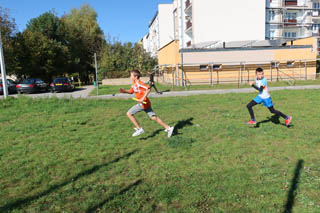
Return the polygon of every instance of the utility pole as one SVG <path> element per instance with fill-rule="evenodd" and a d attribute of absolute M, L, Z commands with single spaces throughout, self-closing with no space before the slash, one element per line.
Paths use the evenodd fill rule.
<path fill-rule="evenodd" d="M 1 33 L 1 29 L 0 31 L 0 56 L 1 72 L 2 78 L 3 92 L 4 98 L 7 98 L 8 94 L 8 87 L 6 78 L 6 74 L 5 67 L 3 51 L 2 44 Z"/>
<path fill-rule="evenodd" d="M 97 97 L 98 95 L 99 84 L 98 81 L 98 75 L 97 64 L 96 53 L 94 53 L 95 63 L 96 78 L 96 83 Z"/>

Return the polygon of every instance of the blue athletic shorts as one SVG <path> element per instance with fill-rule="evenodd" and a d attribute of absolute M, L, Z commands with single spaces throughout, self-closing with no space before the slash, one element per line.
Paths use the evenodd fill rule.
<path fill-rule="evenodd" d="M 264 106 L 268 107 L 268 108 L 273 106 L 272 98 L 270 97 L 266 99 L 263 99 L 259 96 L 257 96 L 257 97 L 253 99 L 257 104 L 259 104 L 263 103 L 264 105 Z"/>

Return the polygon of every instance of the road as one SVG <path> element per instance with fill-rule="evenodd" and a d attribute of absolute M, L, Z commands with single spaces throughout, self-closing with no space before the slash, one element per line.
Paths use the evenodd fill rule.
<path fill-rule="evenodd" d="M 45 98 L 49 97 L 66 98 L 87 98 L 91 92 L 94 88 L 94 86 L 83 86 L 85 87 L 77 88 L 72 92 L 65 92 L 57 93 L 45 92 L 34 94 L 23 94 L 21 95 L 26 96 L 34 98 Z M 13 94 L 8 96 L 14 97 L 18 97 L 18 95 L 17 94 Z M 2 96 L 0 96 L 0 99 L 4 97 Z"/>

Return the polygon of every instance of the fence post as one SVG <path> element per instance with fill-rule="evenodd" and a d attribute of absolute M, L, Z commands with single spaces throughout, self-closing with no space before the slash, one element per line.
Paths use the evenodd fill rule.
<path fill-rule="evenodd" d="M 240 81 L 241 77 L 241 70 L 242 66 L 240 61 L 240 67 L 238 75 L 238 88 L 240 88 L 240 83 L 241 79 Z"/>
<path fill-rule="evenodd" d="M 248 84 L 250 81 L 250 70 L 249 69 L 247 70 L 246 66 L 246 65 L 245 63 L 245 68 L 247 71 L 247 82 Z"/>
<path fill-rule="evenodd" d="M 272 62 L 271 60 L 270 67 L 270 76 L 271 74 L 270 80 L 272 83 Z"/>
<path fill-rule="evenodd" d="M 212 87 L 213 85 L 213 81 L 212 76 L 213 78 L 212 73 L 212 67 L 209 63 L 210 77 L 210 83 Z"/>
<path fill-rule="evenodd" d="M 299 60 L 299 80 L 301 80 L 301 60 Z"/>
<path fill-rule="evenodd" d="M 177 70 L 177 69 L 171 71 L 172 73 L 172 84 L 174 88 L 175 85 L 175 74 Z M 178 64 L 178 66 L 179 66 L 179 65 Z"/>
<path fill-rule="evenodd" d="M 307 63 L 305 59 L 305 80 L 307 80 Z"/>

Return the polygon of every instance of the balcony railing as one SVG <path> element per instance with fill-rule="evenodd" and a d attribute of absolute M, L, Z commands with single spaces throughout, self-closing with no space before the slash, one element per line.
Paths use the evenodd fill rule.
<path fill-rule="evenodd" d="M 187 30 L 192 27 L 192 23 L 189 19 L 186 24 L 186 30 Z"/>
<path fill-rule="evenodd" d="M 315 10 L 312 12 L 312 16 L 315 17 L 319 17 L 320 15 L 320 10 Z"/>
<path fill-rule="evenodd" d="M 186 0 L 185 4 L 185 8 L 188 8 L 191 4 L 190 0 Z"/>
<path fill-rule="evenodd" d="M 285 6 L 297 6 L 297 0 L 293 1 L 287 0 L 285 0 Z"/>

